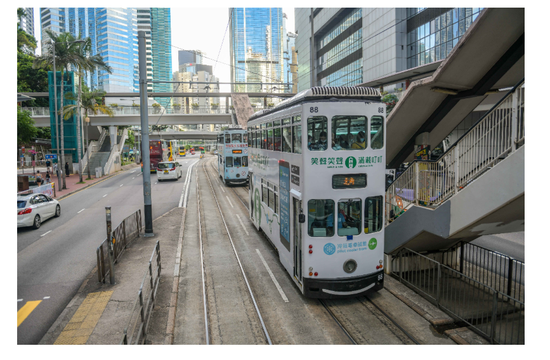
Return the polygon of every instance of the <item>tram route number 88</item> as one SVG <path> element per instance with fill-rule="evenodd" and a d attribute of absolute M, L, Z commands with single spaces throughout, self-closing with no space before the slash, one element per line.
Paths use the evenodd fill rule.
<path fill-rule="evenodd" d="M 310 113 L 318 113 L 318 107 L 310 107 Z"/>

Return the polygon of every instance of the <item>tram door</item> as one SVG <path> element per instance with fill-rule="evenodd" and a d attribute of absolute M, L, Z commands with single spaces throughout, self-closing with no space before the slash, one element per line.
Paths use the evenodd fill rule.
<path fill-rule="evenodd" d="M 297 280 L 302 284 L 302 227 L 299 221 L 300 210 L 302 207 L 302 201 L 292 196 L 293 202 L 293 229 L 292 234 L 294 242 L 294 275 Z"/>

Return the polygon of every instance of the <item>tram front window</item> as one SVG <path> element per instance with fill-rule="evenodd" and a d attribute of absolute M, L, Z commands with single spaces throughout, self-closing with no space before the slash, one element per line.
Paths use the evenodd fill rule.
<path fill-rule="evenodd" d="M 332 119 L 332 148 L 335 150 L 358 150 L 366 148 L 366 138 L 365 134 L 367 133 L 367 118 L 363 116 L 334 116 Z"/>
<path fill-rule="evenodd" d="M 238 134 L 231 134 L 231 143 L 241 143 L 242 139 L 241 134 L 237 133 Z"/>
<path fill-rule="evenodd" d="M 308 205 L 308 234 L 312 237 L 330 237 L 334 235 L 334 200 L 324 199 L 322 200 L 309 200 Z"/>
<path fill-rule="evenodd" d="M 323 151 L 327 149 L 328 143 L 328 129 L 327 118 L 323 116 L 314 116 L 307 119 L 308 133 L 308 146 L 309 150 L 316 151 Z"/>
<path fill-rule="evenodd" d="M 240 159 L 242 159 L 242 166 L 244 167 L 248 167 L 248 156 L 244 156 Z"/>
<path fill-rule="evenodd" d="M 226 167 L 228 168 L 233 167 L 233 157 L 226 157 Z"/>
<path fill-rule="evenodd" d="M 236 157 L 235 156 L 234 161 L 233 163 L 235 167 L 239 167 L 242 166 L 241 163 L 241 159 L 240 157 Z"/>
<path fill-rule="evenodd" d="M 346 200 L 342 200 L 338 202 L 338 236 L 358 235 L 361 230 L 361 199 L 348 199 Z"/>

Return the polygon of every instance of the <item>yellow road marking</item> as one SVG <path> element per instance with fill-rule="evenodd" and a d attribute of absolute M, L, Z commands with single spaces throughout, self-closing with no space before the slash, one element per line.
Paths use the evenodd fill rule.
<path fill-rule="evenodd" d="M 30 314 L 38 305 L 42 300 L 37 300 L 39 301 L 28 301 L 17 313 L 17 326 L 19 326 Z"/>
<path fill-rule="evenodd" d="M 69 322 L 59 336 L 53 345 L 80 344 L 85 344 L 92 333 L 108 303 L 112 295 L 113 291 L 102 292 L 90 293 L 79 307 Z"/>

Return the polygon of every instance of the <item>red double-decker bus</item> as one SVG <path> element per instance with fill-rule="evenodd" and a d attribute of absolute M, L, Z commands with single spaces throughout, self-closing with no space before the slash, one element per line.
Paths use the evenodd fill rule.
<path fill-rule="evenodd" d="M 165 141 L 155 140 L 149 140 L 150 162 L 150 172 L 156 172 L 159 162 L 168 161 L 168 150 L 167 145 Z"/>

